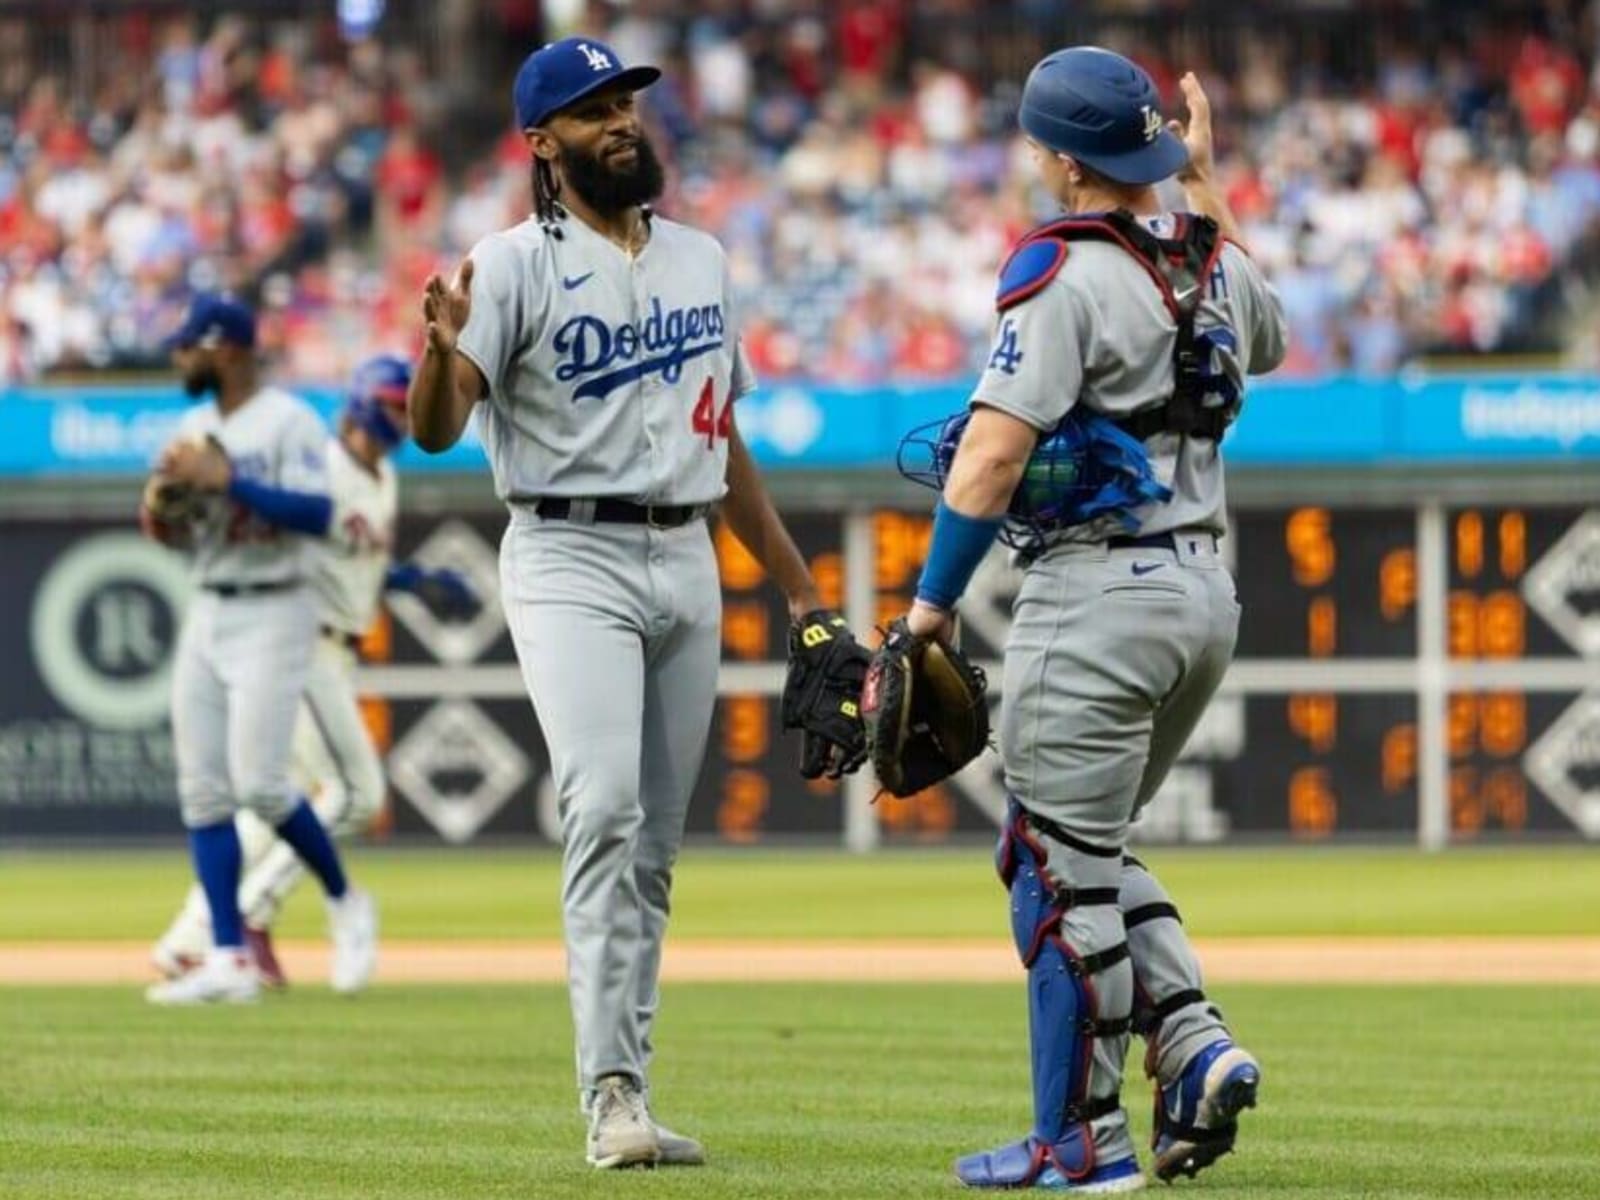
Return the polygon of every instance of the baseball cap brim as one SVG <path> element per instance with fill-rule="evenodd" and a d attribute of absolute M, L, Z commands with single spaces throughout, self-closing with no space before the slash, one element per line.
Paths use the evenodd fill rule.
<path fill-rule="evenodd" d="M 1163 129 L 1155 140 L 1133 151 L 1116 154 L 1092 154 L 1074 153 L 1072 157 L 1102 175 L 1116 182 L 1134 186 L 1155 184 L 1170 177 L 1187 165 L 1190 157 L 1184 143 L 1172 131 Z"/>
<path fill-rule="evenodd" d="M 614 88 L 630 92 L 636 92 L 649 87 L 659 80 L 662 74 L 659 67 L 640 65 L 626 68 L 618 72 L 598 78 L 588 86 L 568 96 L 557 106 L 545 112 L 529 124 L 530 128 L 543 124 L 548 119 L 591 95 L 603 90 Z"/>

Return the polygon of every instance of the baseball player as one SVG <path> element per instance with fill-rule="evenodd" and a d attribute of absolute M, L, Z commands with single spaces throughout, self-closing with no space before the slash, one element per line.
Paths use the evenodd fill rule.
<path fill-rule="evenodd" d="M 450 284 L 433 277 L 423 298 L 429 338 L 410 393 L 415 438 L 433 452 L 455 443 L 474 409 L 509 522 L 500 551 L 504 611 L 551 758 L 564 834 L 563 908 L 581 1104 L 589 1118 L 587 1157 L 596 1167 L 703 1162 L 701 1145 L 658 1126 L 647 1107 L 658 972 L 674 864 L 713 709 L 719 664 L 720 584 L 705 517 L 714 504 L 786 595 L 797 619 L 818 606 L 815 584 L 766 495 L 734 419 L 735 402 L 755 385 L 731 306 L 726 255 L 710 236 L 652 214 L 647 205 L 662 189 L 662 171 L 635 109 L 634 93 L 660 77 L 656 67 L 624 67 L 613 50 L 597 41 L 571 38 L 530 54 L 514 81 L 514 112 L 532 156 L 535 214 L 477 244 Z"/>
<path fill-rule="evenodd" d="M 1021 542 L 1026 569 L 1005 654 L 1000 746 L 1010 805 L 996 861 L 1011 895 L 1013 932 L 1028 975 L 1034 1127 L 1020 1142 L 960 1159 L 956 1173 L 966 1185 L 1120 1192 L 1144 1186 L 1119 1094 L 1130 1027 L 1144 1034 L 1158 1091 L 1154 1170 L 1164 1180 L 1204 1168 L 1234 1145 L 1236 1114 L 1255 1103 L 1261 1071 L 1204 995 L 1198 963 L 1172 904 L 1149 870 L 1124 851 L 1130 823 L 1160 785 L 1223 676 L 1234 649 L 1240 609 L 1216 544 L 1226 530 L 1220 438 L 1241 404 L 1246 376 L 1271 370 L 1285 355 L 1286 328 L 1279 300 L 1238 242 L 1237 228 L 1212 182 L 1209 109 L 1193 75 L 1182 81 L 1192 118 L 1186 132 L 1163 121 L 1153 83 L 1138 65 L 1103 49 L 1076 46 L 1047 56 L 1027 79 L 1019 120 L 1041 178 L 1067 214 L 1024 238 L 1000 275 L 998 332 L 943 492 L 909 624 L 918 637 L 949 637 L 954 606 L 997 535 L 1028 465 L 1067 437 L 1116 461 L 1084 460 L 1062 478 L 1097 479 L 1145 498 L 1120 514 L 1104 514 L 1101 495 L 1078 496 L 1075 509 L 1103 515 L 1033 526 Z M 1176 174 L 1192 213 L 1165 213 L 1153 186 Z"/>
<path fill-rule="evenodd" d="M 408 434 L 405 399 L 411 373 L 407 360 L 381 354 L 362 363 L 352 375 L 337 435 L 326 443 L 329 495 L 328 524 L 311 545 L 309 579 L 317 607 L 318 634 L 294 736 L 293 773 L 296 784 L 313 797 L 312 807 L 330 833 L 340 838 L 366 827 L 382 808 L 384 785 L 383 765 L 360 712 L 353 676 L 360 635 L 372 625 L 384 590 L 416 591 L 445 609 L 475 603 L 468 585 L 454 572 L 392 563 L 399 495 L 396 474 L 389 457 Z M 255 813 L 240 811 L 237 820 L 245 870 L 239 893 L 246 943 L 264 984 L 280 988 L 287 982 L 271 941 L 271 925 L 306 872 L 300 858 Z M 176 919 L 157 943 L 152 958 L 161 973 L 174 978 L 198 966 L 211 935 L 204 891 L 194 886 Z M 365 985 L 370 974 L 334 975 L 335 990 L 354 991 Z"/>
<path fill-rule="evenodd" d="M 149 988 L 148 1000 L 165 1005 L 253 1001 L 260 983 L 245 946 L 238 896 L 242 853 L 234 819 L 241 806 L 257 813 L 316 874 L 326 893 L 337 977 L 369 975 L 375 947 L 375 911 L 370 896 L 348 884 L 339 856 L 319 818 L 289 780 L 289 764 L 295 717 L 315 650 L 316 614 L 307 584 L 306 538 L 327 525 L 329 506 L 322 422 L 303 400 L 258 380 L 253 311 L 234 300 L 206 293 L 196 298 L 170 345 L 188 395 L 207 399 L 184 414 L 176 441 L 163 452 L 145 494 L 140 523 L 152 538 L 193 549 L 196 593 L 185 615 L 174 667 L 173 724 L 180 804 L 198 880 L 208 902 L 213 944 L 200 968 Z"/>

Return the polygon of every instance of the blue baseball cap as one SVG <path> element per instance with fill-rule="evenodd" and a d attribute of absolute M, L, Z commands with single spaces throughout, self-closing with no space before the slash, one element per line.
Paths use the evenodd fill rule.
<path fill-rule="evenodd" d="M 1055 152 L 1066 154 L 1115 181 L 1130 185 L 1149 185 L 1165 179 L 1185 166 L 1189 157 L 1184 143 L 1166 127 L 1156 86 L 1147 72 L 1126 57 L 1100 47 L 1080 46 L 1059 50 L 1040 61 L 1029 75 L 1021 101 L 1018 121 L 1026 134 Z"/>
<path fill-rule="evenodd" d="M 529 55 L 517 73 L 513 91 L 515 113 L 519 129 L 527 129 L 541 124 L 559 110 L 608 85 L 618 84 L 633 92 L 649 86 L 660 78 L 661 70 L 652 66 L 624 67 L 615 51 L 597 40 L 573 37 L 547 44 Z"/>
<path fill-rule="evenodd" d="M 385 449 L 392 449 L 404 439 L 406 429 L 407 395 L 412 375 L 410 364 L 398 355 L 382 354 L 366 360 L 355 369 L 346 393 L 345 419 L 372 435 Z"/>
<path fill-rule="evenodd" d="M 254 347 L 256 339 L 256 319 L 253 310 L 242 302 L 214 293 L 199 293 L 193 298 L 184 320 L 177 330 L 162 342 L 165 351 L 188 348 L 209 340 L 227 342 L 248 348 Z"/>

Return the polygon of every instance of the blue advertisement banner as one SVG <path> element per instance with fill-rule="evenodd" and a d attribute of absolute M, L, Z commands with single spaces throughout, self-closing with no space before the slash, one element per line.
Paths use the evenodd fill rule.
<path fill-rule="evenodd" d="M 1234 466 L 1358 465 L 1395 466 L 1497 461 L 1555 463 L 1600 459 L 1600 380 L 1564 373 L 1442 376 L 1417 375 L 1372 381 L 1345 377 L 1306 381 L 1261 381 L 1251 389 L 1244 414 L 1226 442 L 1227 457 Z M 0 390 L 0 478 L 140 474 L 170 437 L 187 401 L 175 387 L 60 387 Z M 907 430 L 959 410 L 969 397 L 968 385 L 938 385 L 844 388 L 782 383 L 763 388 L 739 403 L 739 426 L 757 458 L 769 467 L 880 468 L 892 465 L 899 440 Z M 459 445 L 443 455 L 427 455 L 408 445 L 399 456 L 403 469 L 437 472 L 481 471 L 485 461 L 473 427 Z M 301 392 L 331 421 L 341 399 L 334 389 Z"/>

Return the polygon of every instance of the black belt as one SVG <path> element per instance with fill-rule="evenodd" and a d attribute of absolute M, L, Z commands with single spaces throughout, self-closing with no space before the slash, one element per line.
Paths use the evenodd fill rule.
<path fill-rule="evenodd" d="M 1216 537 L 1212 532 L 1200 530 L 1181 530 L 1138 536 L 1119 535 L 1109 538 L 1106 543 L 1109 549 L 1165 549 L 1177 552 L 1179 537 L 1207 540 L 1208 548 L 1215 552 L 1216 546 Z"/>
<path fill-rule="evenodd" d="M 261 595 L 290 590 L 298 587 L 301 582 L 298 578 L 252 583 L 202 583 L 200 588 L 225 598 Z"/>
<path fill-rule="evenodd" d="M 322 625 L 319 630 L 322 636 L 336 641 L 353 652 L 358 652 L 362 640 L 360 635 L 347 632 L 328 625 Z"/>
<path fill-rule="evenodd" d="M 602 497 L 589 501 L 574 501 L 562 498 L 546 498 L 531 502 L 535 512 L 541 519 L 554 520 L 569 519 L 575 503 L 592 505 L 592 520 L 597 523 L 643 524 L 656 528 L 677 528 L 705 516 L 705 505 L 642 505 L 616 498 Z"/>

